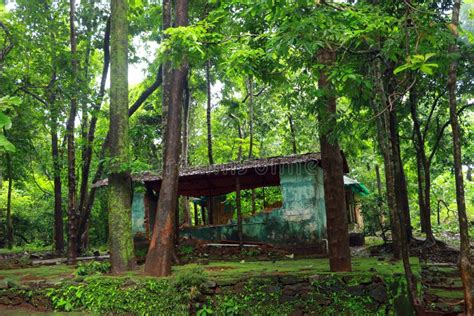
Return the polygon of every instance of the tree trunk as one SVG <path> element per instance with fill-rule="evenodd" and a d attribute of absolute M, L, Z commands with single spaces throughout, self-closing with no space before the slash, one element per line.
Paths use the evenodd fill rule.
<path fill-rule="evenodd" d="M 254 104 L 253 85 L 253 81 L 252 77 L 249 77 L 248 83 L 249 103 L 249 134 L 250 138 L 249 151 L 249 159 L 253 159 L 253 148 L 254 128 L 253 129 L 254 122 Z M 256 211 L 256 196 L 255 189 L 251 189 L 251 209 L 252 215 L 255 215 Z"/>
<path fill-rule="evenodd" d="M 98 119 L 98 112 L 101 107 L 105 93 L 105 86 L 109 67 L 110 59 L 110 19 L 108 19 L 105 31 L 103 48 L 104 54 L 104 58 L 102 74 L 100 86 L 96 101 L 92 110 L 93 115 L 91 120 L 89 129 L 87 135 L 85 147 L 83 154 L 79 200 L 79 204 L 78 208 L 80 215 L 78 233 L 79 238 L 77 247 L 79 251 L 87 249 L 87 234 L 85 234 L 87 221 L 86 219 L 88 195 L 87 195 L 90 172 L 90 167 L 93 153 L 92 149 L 95 136 L 96 127 Z"/>
<path fill-rule="evenodd" d="M 237 224 L 239 243 L 242 248 L 243 242 L 243 234 L 242 221 L 241 202 L 241 194 L 240 183 L 240 179 L 237 175 L 236 180 L 236 198 L 237 218 Z"/>
<path fill-rule="evenodd" d="M 426 240 L 432 243 L 436 242 L 432 230 L 431 221 L 430 176 L 429 171 L 430 173 L 429 163 L 426 155 L 424 138 L 421 129 L 421 125 L 417 113 L 418 100 L 415 87 L 413 87 L 410 92 L 409 101 L 412 119 L 413 120 L 414 138 L 414 145 L 416 153 L 418 182 L 418 201 L 420 209 L 420 217 L 422 232 L 426 233 Z"/>
<path fill-rule="evenodd" d="M 167 136 L 166 135 L 167 130 L 166 125 L 168 120 L 167 119 L 169 109 L 170 101 L 171 96 L 170 96 L 172 80 L 172 67 L 171 62 L 165 62 L 162 67 L 163 68 L 162 77 L 163 86 L 162 91 L 162 131 L 163 157 L 166 157 L 166 148 L 165 144 Z M 163 32 L 172 26 L 172 0 L 162 0 L 162 28 Z"/>
<path fill-rule="evenodd" d="M 12 171 L 12 165 L 10 153 L 6 152 L 7 168 L 8 185 L 7 192 L 7 198 L 6 221 L 6 244 L 8 249 L 11 249 L 13 246 L 13 229 L 11 213 L 11 199 L 13 182 Z"/>
<path fill-rule="evenodd" d="M 292 148 L 292 152 L 293 154 L 297 154 L 297 148 L 296 133 L 294 125 L 292 113 L 290 112 L 288 114 L 288 118 L 290 129 L 291 140 Z M 288 110 L 291 111 L 290 109 Z"/>
<path fill-rule="evenodd" d="M 383 82 L 381 67 L 381 62 L 377 59 L 375 62 L 374 69 L 375 85 L 378 96 L 378 101 L 373 103 L 374 113 L 376 117 L 377 135 L 379 146 L 383 157 L 384 163 L 387 203 L 390 213 L 390 218 L 392 238 L 392 243 L 393 255 L 395 259 L 401 259 L 401 254 L 400 237 L 399 233 L 400 229 L 399 227 L 400 223 L 398 215 L 395 194 L 396 189 L 393 171 L 393 161 L 391 148 L 391 144 L 389 140 L 388 115 L 387 109 L 388 103 Z"/>
<path fill-rule="evenodd" d="M 206 112 L 207 134 L 208 156 L 208 158 L 210 166 L 214 164 L 213 154 L 212 143 L 212 132 L 211 111 L 211 86 L 210 69 L 211 65 L 209 59 L 206 63 L 206 73 L 207 95 L 207 107 Z"/>
<path fill-rule="evenodd" d="M 51 121 L 51 134 L 52 154 L 54 185 L 54 229 L 55 251 L 56 255 L 61 255 L 64 251 L 64 239 L 63 222 L 62 199 L 61 167 L 58 142 L 58 129 L 57 114 L 52 114 Z M 57 112 L 54 110 L 52 110 L 53 113 Z M 55 105 L 50 105 L 53 107 Z"/>
<path fill-rule="evenodd" d="M 74 92 L 72 95 L 70 102 L 70 112 L 66 127 L 67 141 L 68 171 L 68 261 L 67 259 L 68 264 L 75 264 L 77 256 L 77 238 L 78 230 L 76 202 L 76 186 L 75 141 L 74 137 L 75 123 L 77 112 L 77 98 Z M 75 0 L 70 0 L 70 10 L 69 14 L 70 24 L 70 36 L 71 58 L 72 80 L 76 80 L 78 72 L 77 47 L 77 42 L 75 24 Z M 76 88 L 76 84 L 71 85 Z"/>
<path fill-rule="evenodd" d="M 131 178 L 126 164 L 129 164 L 128 115 L 128 29 L 127 14 L 128 8 L 126 0 L 111 0 L 111 70 L 110 93 L 110 157 L 112 162 L 108 188 L 109 238 L 111 264 L 113 274 L 133 270 L 135 266 L 135 258 L 133 242 L 131 214 Z"/>
<path fill-rule="evenodd" d="M 180 143 L 180 111 L 182 107 L 183 99 L 183 93 L 188 67 L 186 59 L 183 59 L 183 62 L 178 69 L 172 70 L 172 83 L 171 87 L 169 109 L 166 127 L 165 152 L 162 183 L 159 195 L 156 219 L 154 224 L 154 228 L 145 264 L 144 270 L 146 274 L 157 276 L 166 276 L 171 274 L 171 265 L 174 253 L 173 236 L 174 221 L 177 198 L 179 169 Z M 188 16 L 188 5 L 187 0 L 176 0 L 176 26 L 187 26 Z"/>
<path fill-rule="evenodd" d="M 191 103 L 191 98 L 189 86 L 189 75 L 186 79 L 184 91 L 183 116 L 183 123 L 182 142 L 182 146 L 181 167 L 187 167 L 188 163 L 188 154 L 189 122 L 189 111 Z M 184 196 L 181 199 L 183 214 L 183 224 L 191 226 L 191 220 L 189 202 L 189 198 Z"/>
<path fill-rule="evenodd" d="M 325 49 L 318 54 L 318 61 L 324 65 L 324 69 L 320 71 L 319 78 L 319 89 L 324 92 L 323 101 L 325 104 L 324 109 L 321 105 L 319 118 L 321 127 L 320 136 L 322 166 L 324 173 L 324 189 L 327 223 L 327 232 L 329 247 L 329 254 L 330 270 L 333 272 L 351 271 L 351 260 L 345 199 L 345 193 L 343 179 L 343 162 L 341 152 L 337 140 L 333 136 L 336 125 L 336 96 L 328 77 L 329 70 L 335 59 L 335 53 Z M 335 139 L 330 143 L 329 138 Z"/>
<path fill-rule="evenodd" d="M 51 79 L 47 89 L 47 96 L 50 112 L 51 148 L 53 171 L 54 201 L 54 241 L 55 254 L 58 256 L 62 255 L 64 251 L 64 236 L 63 219 L 62 200 L 61 159 L 59 151 L 58 122 L 58 111 L 56 103 L 55 105 L 56 98 L 56 94 L 54 90 L 54 86 L 56 81 L 56 73 L 54 59 L 52 65 L 53 71 Z"/>
<path fill-rule="evenodd" d="M 460 275 L 463 285 L 465 312 L 466 315 L 473 315 L 474 311 L 472 295 L 471 263 L 470 246 L 468 225 L 464 192 L 464 187 L 462 169 L 461 140 L 460 129 L 457 116 L 456 83 L 457 83 L 457 60 L 450 62 L 448 73 L 448 84 L 450 118 L 450 122 L 452 130 L 453 148 L 453 156 L 455 173 L 456 193 L 456 199 L 458 211 L 458 215 L 460 235 L 460 250 L 459 265 Z M 456 40 L 458 36 L 457 29 L 459 25 L 459 13 L 461 5 L 461 0 L 455 0 L 453 5 L 452 22 L 452 27 L 454 38 L 453 42 L 449 47 L 449 53 L 454 56 L 458 51 Z"/>

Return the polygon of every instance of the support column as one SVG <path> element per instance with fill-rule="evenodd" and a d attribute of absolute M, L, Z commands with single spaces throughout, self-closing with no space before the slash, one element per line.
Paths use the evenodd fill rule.
<path fill-rule="evenodd" d="M 241 195 L 240 182 L 240 178 L 236 176 L 236 200 L 237 216 L 238 236 L 240 245 L 242 248 L 243 242 L 243 234 L 242 223 L 241 204 Z"/>

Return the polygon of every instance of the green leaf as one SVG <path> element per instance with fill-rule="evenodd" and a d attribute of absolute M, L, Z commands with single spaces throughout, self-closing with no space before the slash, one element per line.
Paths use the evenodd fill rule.
<path fill-rule="evenodd" d="M 3 151 L 10 152 L 15 152 L 16 149 L 14 145 L 9 141 L 8 140 L 5 136 L 0 134 L 0 151 L 5 150 Z"/>
<path fill-rule="evenodd" d="M 12 125 L 11 119 L 6 115 L 0 112 L 0 128 L 10 129 Z"/>
<path fill-rule="evenodd" d="M 411 65 L 407 63 L 407 64 L 402 65 L 396 68 L 393 73 L 396 75 L 397 74 L 405 70 L 410 68 L 411 66 Z"/>

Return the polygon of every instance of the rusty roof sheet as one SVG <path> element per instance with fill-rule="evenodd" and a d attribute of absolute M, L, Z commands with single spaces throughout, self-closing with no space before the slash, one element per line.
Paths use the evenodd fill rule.
<path fill-rule="evenodd" d="M 303 163 L 314 162 L 319 164 L 321 160 L 321 153 L 307 153 L 305 154 L 273 157 L 248 160 L 241 162 L 233 162 L 222 164 L 218 164 L 206 166 L 188 167 L 180 168 L 179 177 L 219 175 L 219 174 L 226 175 L 233 173 L 237 174 L 241 171 L 250 169 L 254 169 L 263 173 L 267 167 L 268 168 L 285 165 L 290 165 Z M 144 182 L 160 181 L 162 178 L 161 171 L 155 172 L 148 171 L 132 175 L 132 181 L 146 183 Z M 106 186 L 108 183 L 108 179 L 103 179 L 93 184 L 93 187 L 97 187 Z"/>

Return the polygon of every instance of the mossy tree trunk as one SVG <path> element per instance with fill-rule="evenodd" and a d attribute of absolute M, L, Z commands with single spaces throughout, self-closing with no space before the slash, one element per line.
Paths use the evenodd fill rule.
<path fill-rule="evenodd" d="M 127 13 L 128 9 L 126 0 L 111 0 L 111 72 L 110 95 L 110 143 L 111 173 L 109 177 L 108 207 L 109 219 L 109 241 L 111 256 L 112 273 L 118 273 L 131 270 L 135 267 L 135 259 L 133 243 L 131 216 L 131 180 L 129 172 L 128 108 L 128 30 Z"/>
<path fill-rule="evenodd" d="M 454 169 L 455 169 L 456 197 L 460 235 L 460 255 L 458 264 L 461 278 L 463 285 L 465 312 L 466 315 L 473 315 L 474 311 L 472 295 L 471 262 L 468 222 L 466 212 L 466 206 L 464 192 L 464 185 L 462 169 L 461 140 L 460 128 L 457 115 L 456 82 L 457 84 L 457 60 L 450 62 L 448 73 L 448 83 L 450 122 L 452 130 Z M 454 38 L 453 42 L 449 48 L 449 53 L 454 56 L 458 51 L 456 40 L 458 37 L 457 28 L 459 25 L 459 16 L 461 4 L 461 0 L 455 0 L 453 5 L 452 20 L 452 27 Z"/>
<path fill-rule="evenodd" d="M 145 264 L 145 273 L 154 276 L 165 276 L 171 274 L 171 266 L 174 254 L 174 233 L 175 212 L 177 205 L 177 198 L 181 140 L 180 129 L 180 114 L 183 102 L 184 88 L 187 75 L 188 65 L 186 59 L 184 58 L 178 69 L 173 69 L 171 73 L 171 80 L 166 128 L 165 149 L 163 172 L 163 179 L 159 195 L 157 211 L 151 240 Z M 177 0 L 175 9 L 176 15 L 176 26 L 186 26 L 188 21 L 188 4 L 187 0 Z"/>
<path fill-rule="evenodd" d="M 335 92 L 328 77 L 329 69 L 335 61 L 335 53 L 327 49 L 323 49 L 318 55 L 318 60 L 325 68 L 319 72 L 319 88 L 323 91 L 324 95 L 322 99 L 324 103 L 319 110 L 321 153 L 324 183 L 324 189 L 327 223 L 327 232 L 329 248 L 329 254 L 330 270 L 334 272 L 351 271 L 351 257 L 350 253 L 345 193 L 343 179 L 343 161 L 337 138 L 334 137 L 336 122 L 336 99 Z"/>

